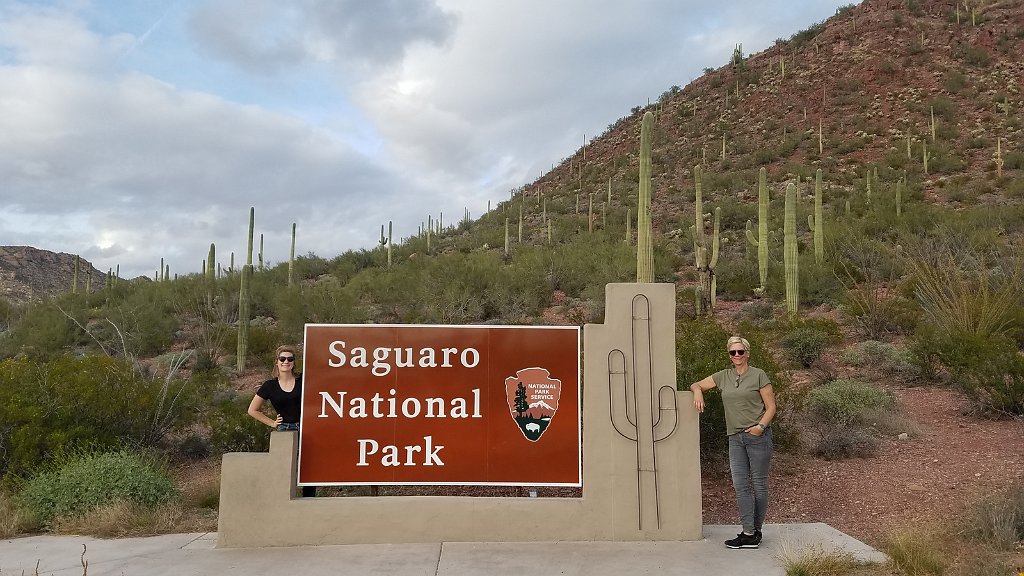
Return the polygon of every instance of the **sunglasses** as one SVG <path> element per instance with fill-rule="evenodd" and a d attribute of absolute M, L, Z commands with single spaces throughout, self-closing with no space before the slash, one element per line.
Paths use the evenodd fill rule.
<path fill-rule="evenodd" d="M 293 356 L 279 356 L 278 359 L 279 362 L 293 362 L 295 361 L 295 357 Z"/>
<path fill-rule="evenodd" d="M 745 355 L 746 351 L 747 350 L 730 350 L 728 351 L 730 356 L 741 356 Z"/>

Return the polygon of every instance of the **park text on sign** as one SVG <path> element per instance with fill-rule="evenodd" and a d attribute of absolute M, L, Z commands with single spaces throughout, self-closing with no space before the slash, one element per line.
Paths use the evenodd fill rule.
<path fill-rule="evenodd" d="M 308 324 L 305 331 L 302 412 L 299 457 L 299 483 L 306 485 L 394 484 L 535 485 L 581 486 L 579 328 L 567 327 L 387 325 L 340 325 Z"/>

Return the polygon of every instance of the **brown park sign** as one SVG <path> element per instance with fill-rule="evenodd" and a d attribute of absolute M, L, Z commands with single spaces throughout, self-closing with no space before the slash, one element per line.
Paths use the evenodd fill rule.
<path fill-rule="evenodd" d="M 578 327 L 465 326 L 404 325 L 343 325 L 307 324 L 305 331 L 302 413 L 299 447 L 299 483 L 305 485 L 398 484 L 522 485 L 580 486 L 582 482 L 579 345 L 580 332 Z"/>

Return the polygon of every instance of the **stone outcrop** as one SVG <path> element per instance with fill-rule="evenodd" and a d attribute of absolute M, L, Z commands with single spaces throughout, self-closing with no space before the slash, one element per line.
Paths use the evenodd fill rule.
<path fill-rule="evenodd" d="M 57 253 L 28 246 L 0 246 L 0 297 L 12 304 L 20 304 L 38 301 L 63 293 L 72 291 L 76 255 L 65 253 Z M 89 291 L 98 291 L 104 287 L 106 280 L 106 274 L 98 270 L 88 261 L 83 258 L 79 261 L 78 291 L 85 292 L 87 280 L 90 276 Z"/>

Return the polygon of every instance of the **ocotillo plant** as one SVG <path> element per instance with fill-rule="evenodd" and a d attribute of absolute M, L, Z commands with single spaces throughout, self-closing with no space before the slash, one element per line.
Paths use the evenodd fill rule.
<path fill-rule="evenodd" d="M 638 219 L 637 231 L 638 237 L 637 262 L 637 282 L 645 283 L 654 282 L 653 265 L 653 245 L 651 236 L 652 230 L 650 218 L 651 188 L 651 173 L 652 169 L 651 152 L 654 115 L 649 111 L 643 115 L 641 126 L 641 138 L 639 164 Z"/>
<path fill-rule="evenodd" d="M 784 232 L 784 265 L 786 300 L 787 311 L 792 315 L 796 315 L 798 311 L 799 300 L 798 287 L 798 250 L 796 236 L 796 191 L 793 183 L 789 183 L 786 188 L 785 199 Z"/>
<path fill-rule="evenodd" d="M 814 213 L 808 215 L 808 224 L 813 233 L 814 251 L 815 259 L 816 263 L 821 264 L 823 260 L 823 238 L 822 191 L 822 170 L 817 169 L 815 179 L 814 206 Z"/>
<path fill-rule="evenodd" d="M 758 234 L 755 239 L 752 230 L 752 224 L 748 219 L 746 231 L 746 236 L 749 243 L 757 248 L 760 286 L 754 292 L 759 296 L 763 294 L 766 286 L 768 267 L 768 218 L 769 196 L 766 181 L 766 171 L 763 167 L 759 170 L 758 187 Z"/>
<path fill-rule="evenodd" d="M 292 223 L 291 243 L 288 270 L 288 286 L 291 287 L 294 282 L 294 259 L 295 249 L 296 227 L 296 223 Z"/>
<path fill-rule="evenodd" d="M 249 315 L 249 281 L 252 274 L 252 262 L 254 219 L 254 206 L 250 210 L 249 220 L 246 263 L 243 267 L 240 281 L 238 327 L 238 335 L 236 367 L 240 373 L 245 369 L 246 362 L 250 320 Z"/>

